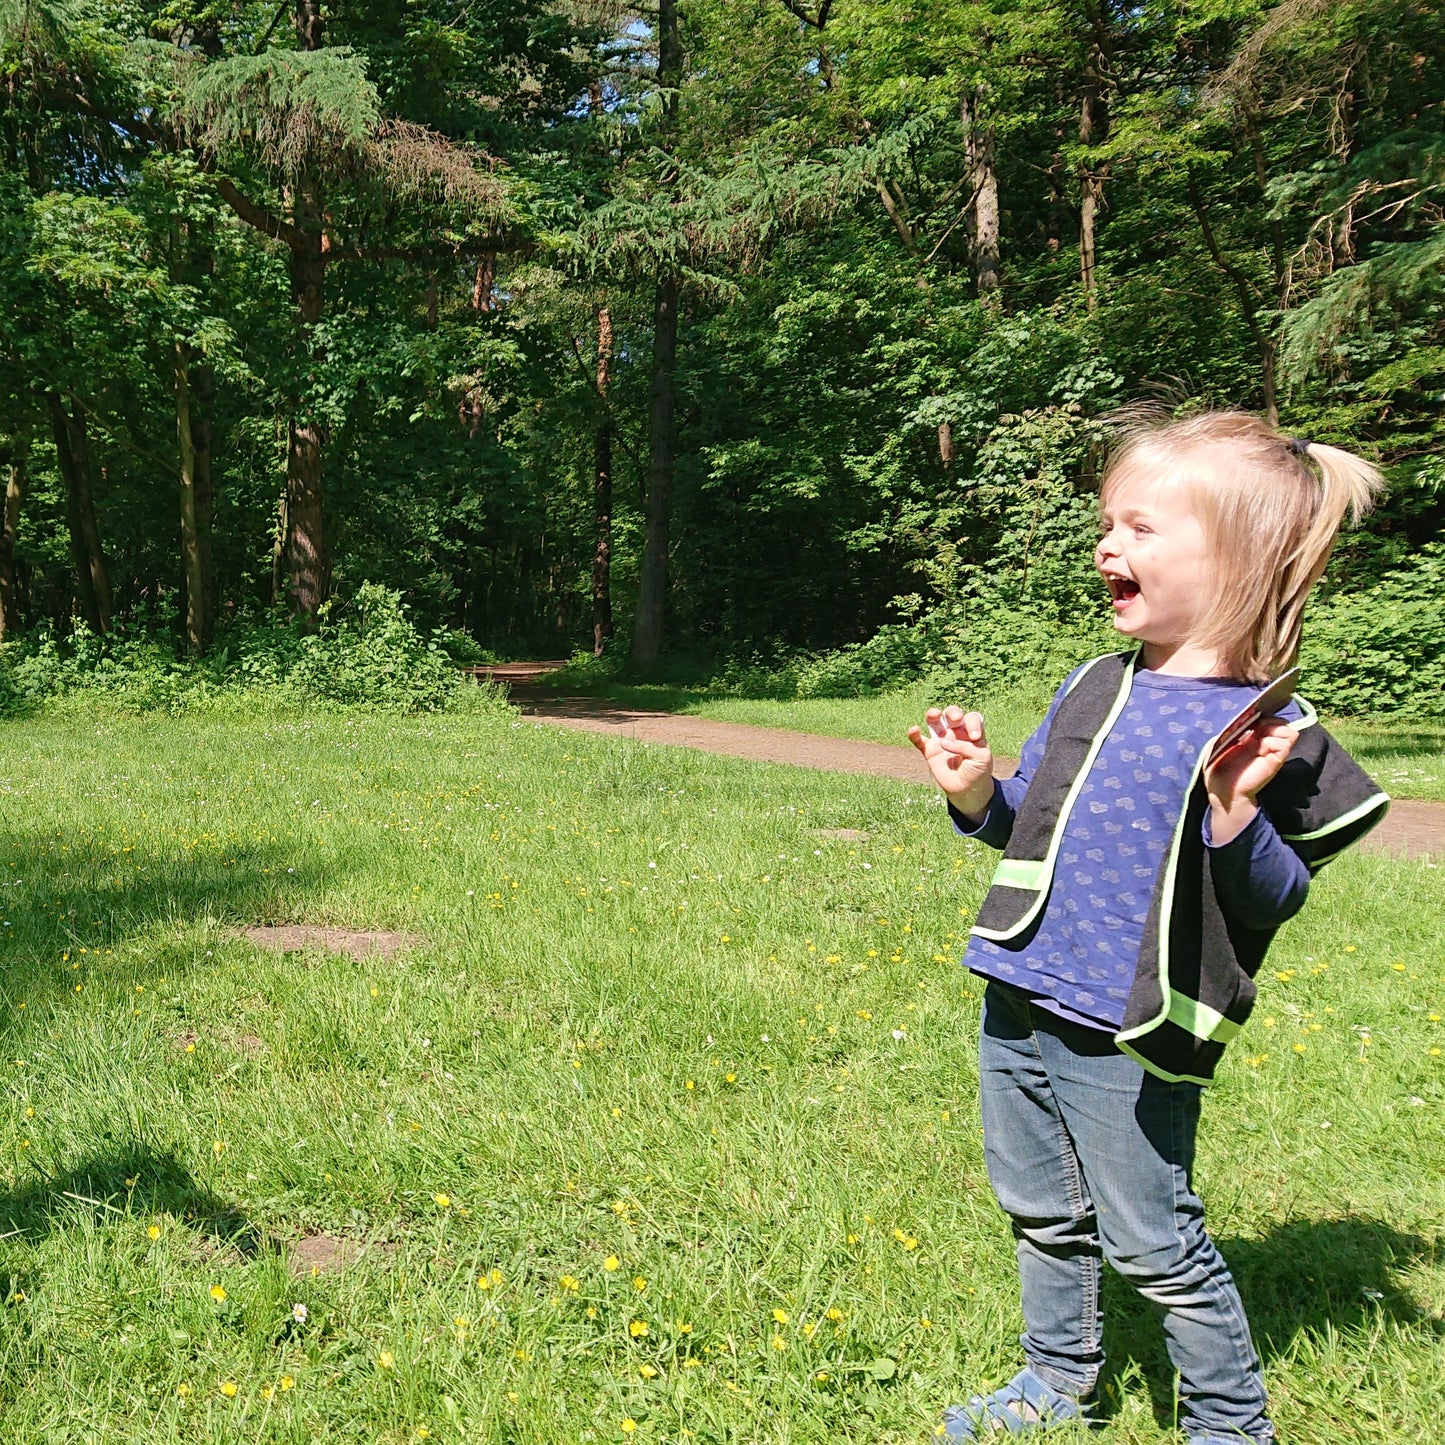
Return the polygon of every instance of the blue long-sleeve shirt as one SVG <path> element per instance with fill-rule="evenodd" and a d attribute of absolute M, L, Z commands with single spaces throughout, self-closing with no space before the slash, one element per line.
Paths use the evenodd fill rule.
<path fill-rule="evenodd" d="M 1140 669 L 1135 673 L 1129 699 L 1097 755 L 1064 829 L 1048 900 L 1036 926 L 1007 945 L 972 935 L 963 962 L 974 972 L 1030 992 L 1040 1005 L 1074 1023 L 1115 1031 L 1121 1026 L 1155 883 L 1179 815 L 1199 751 L 1258 691 L 1256 687 L 1224 680 L 1180 677 Z M 1213 846 L 1208 813 L 1203 824 L 1217 896 L 1230 918 L 1249 928 L 1275 928 L 1301 908 L 1308 889 L 1309 871 L 1261 810 L 1242 832 L 1223 846 Z M 987 813 L 977 826 L 952 809 L 958 831 L 998 849 L 1006 845 L 1032 775 L 1041 760 L 1053 717 L 1069 685 L 1064 683 L 1037 730 L 1024 745 L 1015 777 L 997 781 Z M 1280 713 L 1287 720 L 1300 714 L 1292 704 Z"/>

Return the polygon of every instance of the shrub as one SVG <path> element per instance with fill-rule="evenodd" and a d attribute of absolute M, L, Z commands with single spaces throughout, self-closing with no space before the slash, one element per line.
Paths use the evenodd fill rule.
<path fill-rule="evenodd" d="M 236 623 L 203 660 L 178 660 L 169 646 L 152 636 L 96 636 L 82 625 L 63 641 L 47 630 L 6 644 L 0 652 L 0 714 L 14 716 L 40 706 L 93 705 L 98 699 L 130 711 L 176 711 L 215 706 L 255 693 L 303 706 L 327 705 L 386 712 L 413 713 L 503 705 L 498 690 L 473 683 L 452 660 L 463 644 L 456 635 L 425 637 L 411 623 L 399 593 L 365 583 L 349 605 L 329 604 L 316 631 L 307 633 L 277 614 Z"/>
<path fill-rule="evenodd" d="M 1445 544 L 1430 543 L 1403 565 L 1363 592 L 1339 595 L 1320 601 L 1307 616 L 1302 654 L 1302 690 L 1323 709 L 1342 715 L 1394 715 L 1422 718 L 1445 718 L 1445 549 Z"/>

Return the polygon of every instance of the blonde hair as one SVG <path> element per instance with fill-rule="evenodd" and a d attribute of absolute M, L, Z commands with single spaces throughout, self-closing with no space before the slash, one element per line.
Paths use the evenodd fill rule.
<path fill-rule="evenodd" d="M 1126 420 L 1125 438 L 1108 460 L 1101 483 L 1100 508 L 1122 484 L 1140 479 L 1178 482 L 1201 524 L 1220 583 L 1196 641 L 1217 651 L 1226 676 L 1262 684 L 1293 663 L 1298 653 L 1304 604 L 1325 568 L 1337 533 L 1346 515 L 1356 524 L 1385 485 L 1377 468 L 1344 449 L 1286 437 L 1259 417 L 1239 411 L 1218 411 L 1162 422 L 1135 413 Z"/>

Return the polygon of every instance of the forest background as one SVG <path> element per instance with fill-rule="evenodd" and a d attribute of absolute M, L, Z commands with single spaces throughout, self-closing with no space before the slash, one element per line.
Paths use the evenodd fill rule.
<path fill-rule="evenodd" d="M 792 692 L 845 695 L 925 677 L 976 689 L 1058 668 L 1107 634 L 1088 558 L 1097 472 L 1120 404 L 1246 405 L 1313 439 L 1360 447 L 1386 469 L 1389 499 L 1339 550 L 1309 628 L 1310 693 L 1339 713 L 1445 714 L 1445 25 L 1435 0 L 1150 0 L 664 0 L 642 8 L 599 0 L 337 0 L 0 0 L 0 459 L 7 485 L 0 545 L 0 702 L 11 709 L 87 678 L 145 673 L 161 702 L 198 677 L 282 681 L 360 701 L 386 683 L 405 706 L 438 706 L 455 662 L 578 651 L 643 676 L 682 663 Z"/>

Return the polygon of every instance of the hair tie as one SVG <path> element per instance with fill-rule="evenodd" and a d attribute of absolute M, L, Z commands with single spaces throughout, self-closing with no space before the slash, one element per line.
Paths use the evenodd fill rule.
<path fill-rule="evenodd" d="M 1303 458 L 1313 444 L 1311 440 L 1298 437 L 1293 437 L 1286 440 L 1287 449 L 1296 456 Z"/>

